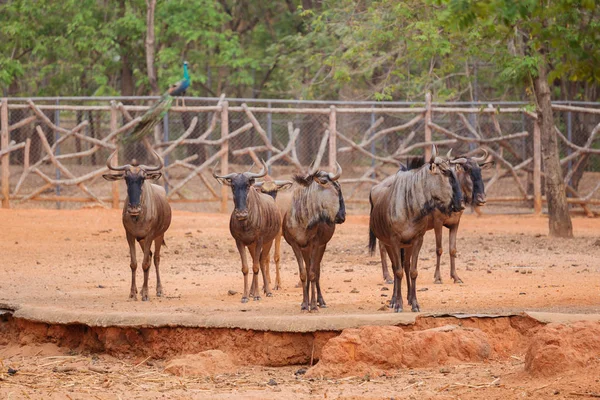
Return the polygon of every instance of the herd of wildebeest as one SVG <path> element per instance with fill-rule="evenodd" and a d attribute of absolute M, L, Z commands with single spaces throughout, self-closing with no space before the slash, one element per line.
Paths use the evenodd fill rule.
<path fill-rule="evenodd" d="M 276 289 L 281 285 L 279 269 L 281 236 L 292 248 L 298 263 L 300 282 L 303 289 L 302 311 L 315 311 L 326 306 L 320 286 L 320 266 L 328 243 L 334 234 L 336 225 L 345 222 L 346 210 L 339 180 L 343 169 L 336 163 L 336 172 L 326 172 L 313 165 L 308 172 L 295 175 L 292 181 L 273 180 L 267 173 L 267 167 L 263 160 L 259 173 L 246 172 L 218 175 L 214 166 L 212 173 L 217 182 L 231 187 L 234 204 L 229 226 L 241 258 L 244 287 L 242 304 L 250 299 L 260 300 L 262 293 L 272 297 L 269 269 L 269 253 L 275 241 Z M 452 157 L 451 149 L 445 157 L 438 155 L 437 147 L 433 146 L 430 160 L 414 159 L 395 173 L 372 187 L 370 195 L 369 249 L 372 255 L 379 240 L 384 280 L 394 284 L 390 305 L 397 313 L 403 310 L 401 280 L 406 273 L 407 299 L 412 311 L 420 311 L 416 288 L 418 257 L 426 231 L 435 229 L 437 264 L 434 278 L 436 283 L 441 283 L 440 260 L 442 253 L 442 226 L 450 230 L 451 277 L 455 282 L 462 282 L 455 271 L 456 237 L 461 215 L 466 205 L 477 207 L 485 204 L 485 194 L 481 171 L 486 164 L 487 153 L 479 157 Z M 160 250 L 164 242 L 164 235 L 171 222 L 171 211 L 164 188 L 148 181 L 160 178 L 164 162 L 158 154 L 154 153 L 160 164 L 156 166 L 139 165 L 135 159 L 129 165 L 113 166 L 111 161 L 116 152 L 107 159 L 107 167 L 116 173 L 103 175 L 106 180 L 126 180 L 127 192 L 122 218 L 130 251 L 132 276 L 130 297 L 137 300 L 136 272 L 137 266 L 135 241 L 139 242 L 143 255 L 142 265 L 144 280 L 141 292 L 142 300 L 148 300 L 148 280 L 152 256 L 156 267 L 157 296 L 162 296 L 162 287 L 159 274 Z M 252 258 L 252 283 L 247 282 L 249 270 L 246 247 Z M 277 196 L 278 192 L 292 187 L 291 196 Z M 386 255 L 391 259 L 393 275 L 388 273 Z M 262 274 L 263 288 L 259 288 L 259 270 Z M 151 249 L 152 241 L 155 245 L 153 256 Z"/>

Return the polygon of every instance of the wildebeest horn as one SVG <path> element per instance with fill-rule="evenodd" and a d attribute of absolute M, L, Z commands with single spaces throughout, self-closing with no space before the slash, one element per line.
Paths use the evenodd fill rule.
<path fill-rule="evenodd" d="M 117 166 L 113 167 L 111 164 L 111 162 L 114 156 L 117 154 L 118 150 L 115 150 L 109 157 L 107 160 L 106 165 L 110 170 L 117 171 L 122 171 L 126 170 L 130 168 L 130 165 L 128 164 L 121 166 Z"/>
<path fill-rule="evenodd" d="M 152 150 L 154 156 L 158 159 L 160 164 L 157 166 L 152 166 L 140 165 L 139 168 L 147 172 L 153 172 L 161 170 L 163 168 L 164 164 L 163 158 L 153 149 Z"/>
<path fill-rule="evenodd" d="M 244 174 L 249 178 L 259 178 L 264 177 L 267 173 L 267 166 L 265 162 L 261 159 L 262 168 L 260 169 L 262 170 L 257 173 L 245 172 Z"/>
<path fill-rule="evenodd" d="M 464 157 L 460 157 L 460 158 L 450 160 L 448 161 L 452 164 L 466 164 L 468 160 Z"/>
<path fill-rule="evenodd" d="M 233 178 L 236 174 L 237 173 L 231 173 L 227 175 L 223 176 L 217 175 L 215 172 L 216 169 L 218 165 L 218 160 L 217 162 L 213 168 L 212 169 L 212 174 L 215 179 L 220 179 L 225 180 Z"/>
<path fill-rule="evenodd" d="M 448 160 L 452 160 L 452 158 L 451 154 L 453 149 L 451 148 L 450 148 L 446 156 L 446 157 Z"/>
<path fill-rule="evenodd" d="M 274 183 L 279 187 L 285 185 L 292 185 L 293 183 L 292 181 L 288 180 L 275 180 Z"/>
<path fill-rule="evenodd" d="M 486 150 L 482 148 L 481 150 L 484 152 L 484 155 L 480 157 L 471 157 L 472 160 L 478 162 L 482 162 L 486 160 L 489 154 Z"/>
<path fill-rule="evenodd" d="M 319 167 L 315 165 L 317 160 L 315 158 L 310 165 L 308 170 L 308 174 L 310 175 L 315 173 L 316 172 L 316 168 L 318 168 Z"/>
<path fill-rule="evenodd" d="M 336 174 L 328 173 L 329 180 L 334 181 L 338 180 L 341 175 L 342 171 L 342 169 L 338 162 L 336 162 Z"/>
<path fill-rule="evenodd" d="M 435 144 L 433 145 L 432 146 L 430 162 L 432 164 L 434 163 L 437 157 L 437 148 Z"/>

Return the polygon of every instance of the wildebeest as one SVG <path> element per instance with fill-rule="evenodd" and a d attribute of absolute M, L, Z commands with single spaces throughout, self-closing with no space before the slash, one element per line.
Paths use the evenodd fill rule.
<path fill-rule="evenodd" d="M 292 196 L 292 202 L 283 219 L 283 225 L 282 229 L 284 238 L 292 248 L 298 262 L 300 279 L 303 287 L 303 301 L 301 305 L 301 310 L 318 311 L 318 307 L 327 307 L 320 289 L 320 266 L 327 244 L 333 236 L 335 229 L 335 224 L 342 224 L 345 220 L 345 205 L 340 185 L 337 181 L 341 175 L 342 171 L 341 167 L 336 162 L 336 173 L 330 173 L 320 170 L 303 175 L 294 175 L 295 187 Z M 311 291 L 309 302 L 309 287 Z"/>
<path fill-rule="evenodd" d="M 130 298 L 137 299 L 136 273 L 137 265 L 135 245 L 135 241 L 138 241 L 143 252 L 142 268 L 144 273 L 144 283 L 141 291 L 142 301 L 148 301 L 148 280 L 152 254 L 151 249 L 152 241 L 155 245 L 154 260 L 157 279 L 156 293 L 158 297 L 162 296 L 162 288 L 159 269 L 161 247 L 164 243 L 164 234 L 171 224 L 171 209 L 167 199 L 165 190 L 160 186 L 150 183 L 149 180 L 155 180 L 161 177 L 161 170 L 164 164 L 162 158 L 154 151 L 155 156 L 161 163 L 157 166 L 151 166 L 139 165 L 135 159 L 129 164 L 113 167 L 110 162 L 117 152 L 116 150 L 108 159 L 106 165 L 110 170 L 120 172 L 116 174 L 104 174 L 103 178 L 110 181 L 124 179 L 127 186 L 127 195 L 123 209 L 122 218 L 130 251 L 132 277 Z"/>
<path fill-rule="evenodd" d="M 258 271 L 262 272 L 265 292 L 268 297 L 272 296 L 268 279 L 266 275 L 266 263 L 273 240 L 281 228 L 281 217 L 274 200 L 271 196 L 261 193 L 254 187 L 255 179 L 266 176 L 267 168 L 263 160 L 262 170 L 258 173 L 245 172 L 241 173 L 232 173 L 221 177 L 215 173 L 216 165 L 213 169 L 213 175 L 220 183 L 230 186 L 233 193 L 234 209 L 230 218 L 230 232 L 235 241 L 241 258 L 244 281 L 244 291 L 241 301 L 246 304 L 249 296 L 257 300 L 261 299 L 258 284 Z M 247 246 L 249 250 L 253 261 L 253 277 L 250 292 L 248 288 L 248 264 L 245 250 Z"/>
<path fill-rule="evenodd" d="M 370 194 L 371 209 L 370 220 L 369 249 L 373 255 L 378 238 L 384 246 L 391 260 L 394 274 L 394 287 L 391 304 L 397 312 L 402 310 L 401 282 L 404 270 L 407 276 L 408 302 L 414 311 L 420 311 L 416 294 L 417 264 L 420 247 L 429 222 L 429 217 L 437 210 L 447 214 L 463 209 L 461 189 L 455 172 L 451 165 L 454 161 L 445 160 L 437 156 L 437 148 L 433 146 L 430 162 L 417 170 L 399 171 L 373 187 Z"/>
<path fill-rule="evenodd" d="M 481 170 L 490 165 L 490 163 L 478 164 L 488 157 L 487 151 L 483 150 L 485 154 L 480 157 L 466 157 L 462 156 L 457 158 L 454 165 L 463 195 L 464 204 L 474 207 L 479 207 L 485 205 L 485 190 Z M 434 229 L 436 241 L 436 254 L 437 258 L 434 279 L 436 284 L 441 284 L 442 282 L 440 271 L 440 260 L 443 253 L 442 244 L 442 227 L 448 228 L 450 232 L 449 241 L 449 252 L 451 260 L 451 269 L 450 275 L 455 283 L 464 283 L 456 272 L 455 257 L 456 259 L 456 244 L 457 232 L 463 211 L 454 212 L 448 215 L 436 210 L 429 218 L 427 230 Z M 383 277 L 388 283 L 392 283 L 387 266 L 385 248 L 380 244 L 380 249 L 382 264 Z M 423 160 L 420 158 L 421 164 L 413 162 L 409 168 L 415 168 L 423 165 Z M 451 149 L 446 156 L 449 160 L 451 157 Z"/>
<path fill-rule="evenodd" d="M 286 205 L 290 204 L 291 198 L 286 198 L 282 203 L 279 194 L 280 191 L 288 189 L 293 183 L 292 181 L 284 180 L 274 180 L 268 175 L 266 175 L 263 181 L 255 183 L 255 187 L 261 190 L 262 193 L 269 195 L 275 200 L 282 219 L 286 208 L 287 209 Z M 282 231 L 280 228 L 274 240 L 274 259 L 276 270 L 276 274 L 275 285 L 271 288 L 278 291 L 281 287 L 280 265 L 281 255 L 281 247 Z M 266 265 L 267 278 L 270 285 L 272 283 L 270 275 L 270 261 L 267 256 Z"/>

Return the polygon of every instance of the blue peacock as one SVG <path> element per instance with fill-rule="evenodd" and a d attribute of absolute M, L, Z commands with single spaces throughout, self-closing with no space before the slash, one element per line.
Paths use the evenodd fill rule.
<path fill-rule="evenodd" d="M 171 108 L 174 97 L 184 96 L 191 83 L 188 67 L 188 62 L 183 62 L 183 79 L 172 85 L 160 98 L 153 106 L 149 108 L 145 114 L 141 118 L 140 122 L 129 135 L 123 136 L 122 141 L 125 145 L 126 144 L 141 140 L 145 136 L 154 132 L 154 127 L 161 121 Z M 185 102 L 183 97 L 182 100 L 183 105 L 185 108 Z"/>

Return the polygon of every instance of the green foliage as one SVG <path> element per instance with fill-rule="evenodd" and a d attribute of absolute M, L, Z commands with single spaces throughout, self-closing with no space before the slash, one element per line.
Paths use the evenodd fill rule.
<path fill-rule="evenodd" d="M 288 1 L 238 0 L 171 0 L 158 2 L 155 14 L 156 54 L 155 65 L 161 91 L 182 77 L 182 61 L 189 61 L 192 85 L 188 90 L 189 95 L 220 95 L 323 99 L 422 100 L 425 91 L 432 91 L 436 100 L 522 99 L 541 61 L 549 65 L 549 80 L 555 83 L 569 83 L 572 96 L 586 98 L 600 82 L 600 19 L 597 0 L 559 0 L 548 2 L 533 0 L 361 0 Z M 99 95 L 118 94 L 125 90 L 141 95 L 149 92 L 145 54 L 146 2 L 142 0 L 99 1 L 95 0 L 11 0 L 0 2 L 0 87 L 11 95 Z M 564 96 L 563 85 L 555 84 L 557 95 Z M 133 86 L 129 89 L 123 87 L 130 80 Z"/>

